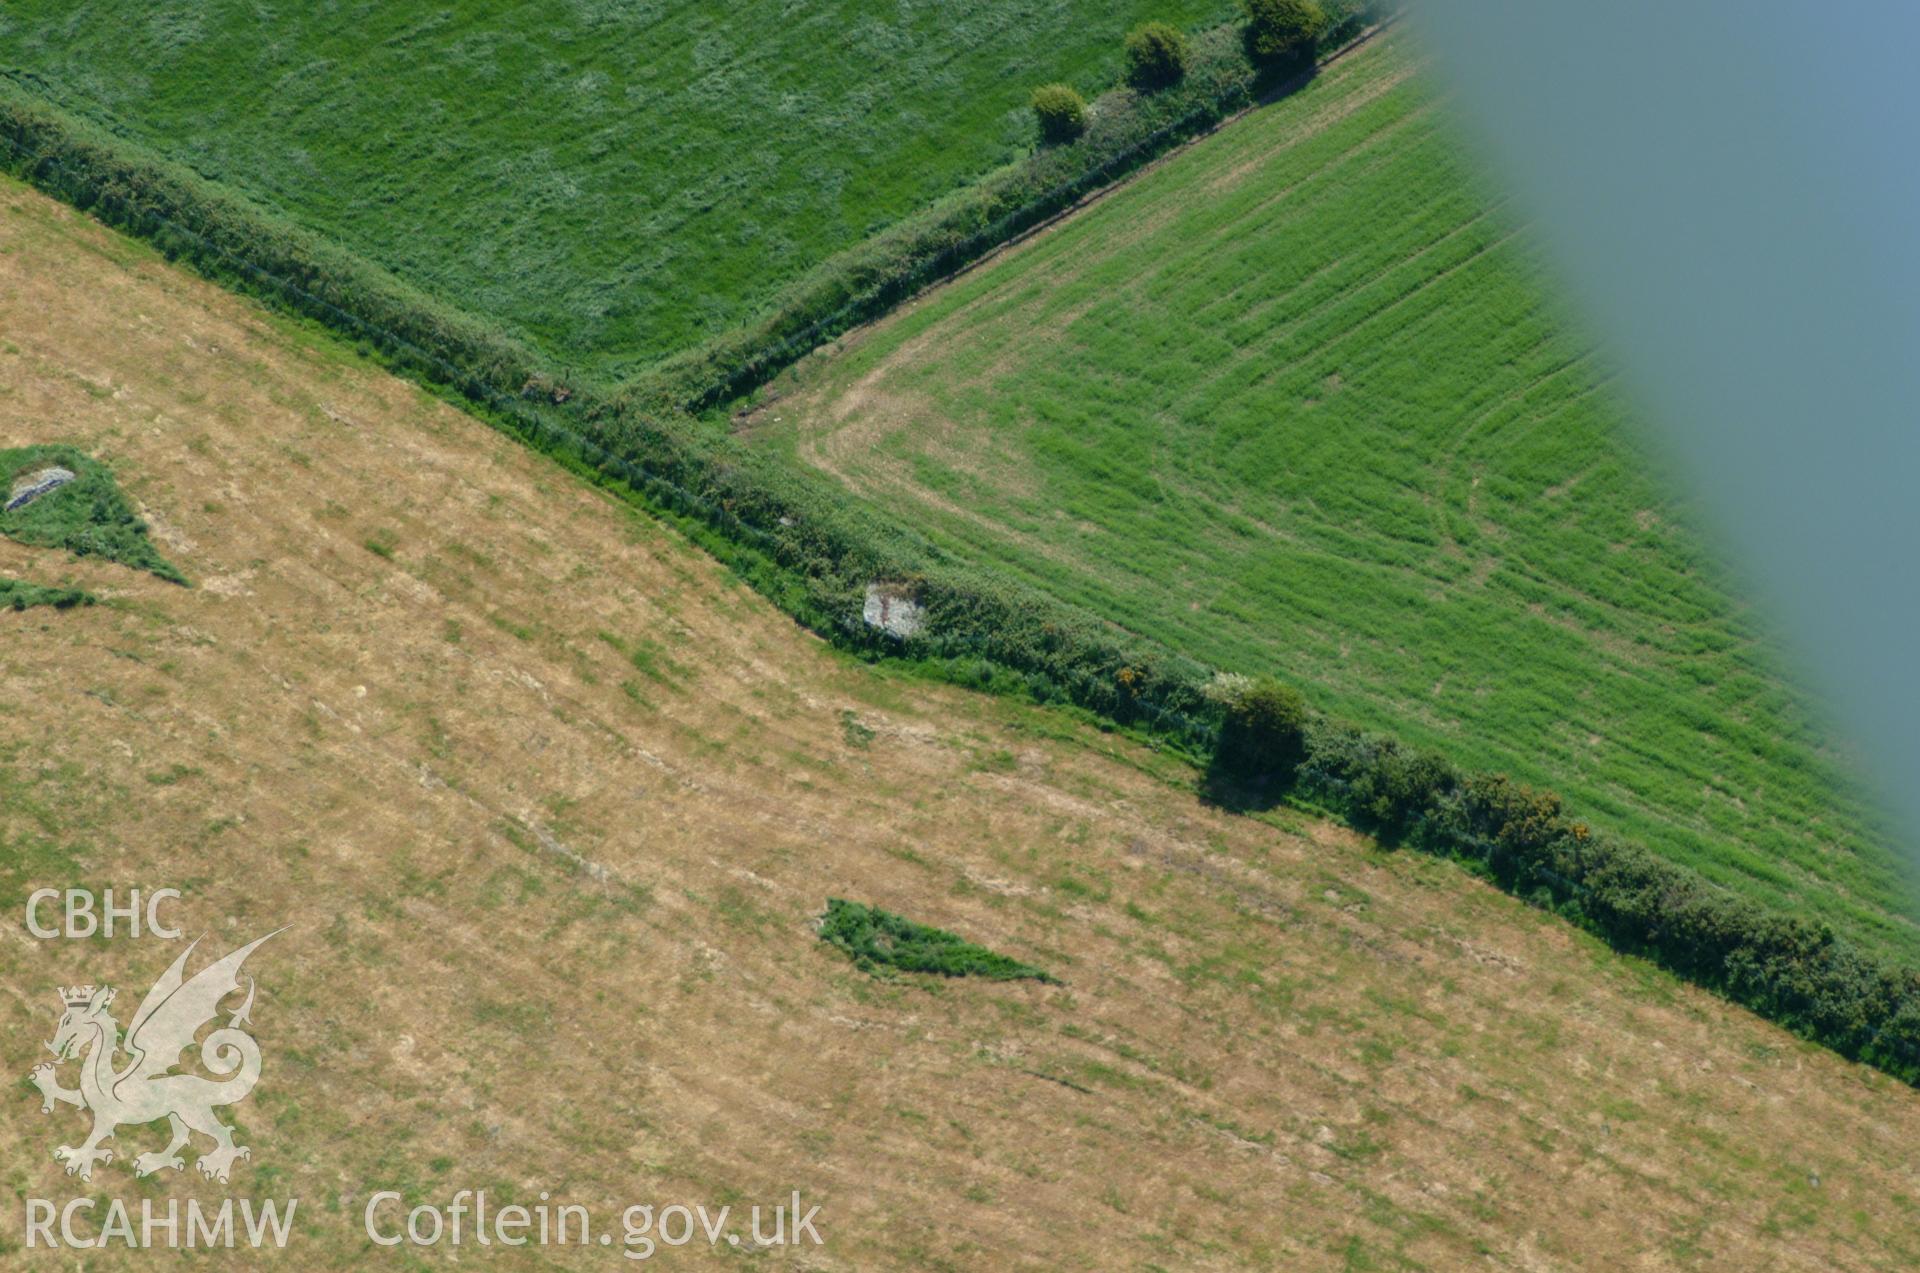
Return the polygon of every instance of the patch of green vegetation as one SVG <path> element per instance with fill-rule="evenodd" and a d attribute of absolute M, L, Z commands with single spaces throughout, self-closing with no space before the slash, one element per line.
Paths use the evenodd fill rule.
<path fill-rule="evenodd" d="M 57 443 L 0 450 L 0 497 L 10 492 L 18 479 L 55 466 L 74 472 L 75 479 L 9 512 L 0 512 L 0 533 L 30 546 L 65 549 L 79 557 L 99 557 L 151 573 L 175 583 L 187 584 L 186 576 L 162 557 L 149 539 L 147 526 L 136 514 L 107 467 L 73 447 Z"/>
<path fill-rule="evenodd" d="M 20 611 L 39 606 L 66 609 L 76 606 L 96 604 L 97 599 L 92 594 L 77 588 L 52 587 L 8 578 L 0 578 L 0 610 L 9 609 Z"/>
<path fill-rule="evenodd" d="M 865 511 L 912 522 L 944 557 L 1035 587 L 1217 668 L 1283 677 L 1322 712 L 1439 752 L 1464 769 L 1498 771 L 1560 792 L 1579 815 L 1779 910 L 1812 918 L 1876 951 L 1920 958 L 1920 927 L 1898 854 L 1809 698 L 1784 674 L 1775 645 L 1636 439 L 1603 360 L 1550 302 L 1531 238 L 1480 185 L 1405 37 L 1391 34 L 1333 64 L 1304 90 L 1211 135 L 1022 248 L 956 280 L 800 377 L 754 437 L 764 459 L 801 467 L 824 453 Z M 839 429 L 861 430 L 858 449 L 825 443 Z"/>
<path fill-rule="evenodd" d="M 1012 751 L 1002 748 L 975 755 L 966 766 L 967 772 L 977 772 L 1001 774 L 1014 773 L 1018 768 L 1018 759 Z"/>
<path fill-rule="evenodd" d="M 640 638 L 634 642 L 628 652 L 628 659 L 631 665 L 649 679 L 663 685 L 676 686 L 689 675 L 689 669 L 666 655 L 658 642 L 648 638 Z"/>
<path fill-rule="evenodd" d="M 1059 979 L 1042 970 L 988 950 L 951 933 L 914 922 L 884 910 L 841 899 L 830 899 L 819 926 L 820 938 L 846 953 L 860 968 L 876 975 L 893 971 L 935 974 L 951 977 L 973 976 L 996 980 L 1030 979 L 1057 984 Z"/>
<path fill-rule="evenodd" d="M 844 708 L 840 714 L 840 720 L 843 738 L 848 746 L 862 750 L 869 749 L 876 735 L 876 731 L 862 722 L 854 711 Z"/>
<path fill-rule="evenodd" d="M 35 887 L 84 885 L 92 881 L 82 862 L 91 856 L 82 847 L 99 822 L 101 802 L 125 794 L 103 790 L 99 775 L 68 763 L 55 763 L 29 755 L 22 745 L 0 748 L 0 906 L 15 915 Z"/>
<path fill-rule="evenodd" d="M 603 370 L 640 366 L 731 324 L 815 263 L 1014 156 L 1030 143 L 1029 89 L 1051 79 L 1098 91 L 1120 76 L 1125 30 L 1150 17 L 1190 26 L 1232 14 L 1228 0 L 959 0 L 906 6 L 890 0 L 746 0 L 732 5 L 529 5 L 482 0 L 451 7 L 417 0 L 334 9 L 215 0 L 180 11 L 124 1 L 95 5 L 84 23 L 50 0 L 25 0 L 0 14 L 7 59 L 62 105 L 230 184 L 470 312 L 491 315 L 569 364 Z"/>

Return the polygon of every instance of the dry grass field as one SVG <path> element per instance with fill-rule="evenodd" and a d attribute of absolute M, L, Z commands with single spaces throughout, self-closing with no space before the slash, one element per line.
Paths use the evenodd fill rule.
<path fill-rule="evenodd" d="M 175 915 L 219 950 L 288 924 L 253 960 L 265 1077 L 236 1115 L 252 1151 L 233 1192 L 301 1198 L 290 1268 L 439 1268 L 456 1253 L 376 1250 L 360 1232 L 360 1207 L 376 1188 L 443 1203 L 460 1187 L 585 1203 L 602 1223 L 627 1203 L 817 1202 L 824 1247 L 714 1260 L 824 1269 L 1554 1268 L 1895 1269 L 1920 1261 L 1920 1094 L 1809 1046 L 1431 861 L 1382 851 L 1325 824 L 1234 817 L 1198 804 L 1184 766 L 1051 713 L 907 680 L 836 656 L 668 531 L 448 407 L 14 184 L 0 185 L 0 446 L 67 440 L 108 461 L 194 587 L 0 544 L 0 574 L 96 592 L 93 608 L 0 614 L 0 1061 L 20 1077 L 45 1053 L 60 984 L 112 978 L 132 1001 L 178 952 L 164 941 L 35 942 L 17 922 L 25 891 L 39 885 L 182 887 Z M 875 981 L 813 937 L 827 896 L 871 901 L 1052 970 L 1065 984 Z M 81 1128 L 73 1110 L 46 1117 L 22 1080 L 0 1119 L 8 1266 L 24 1266 L 18 1197 L 73 1194 L 48 1151 Z M 124 1159 L 162 1135 L 141 1127 L 90 1186 L 98 1196 L 224 1196 L 192 1173 L 136 1184 Z M 492 1269 L 619 1267 L 615 1250 L 458 1251 Z M 176 1257 L 112 1251 L 86 1267 L 170 1268 Z"/>

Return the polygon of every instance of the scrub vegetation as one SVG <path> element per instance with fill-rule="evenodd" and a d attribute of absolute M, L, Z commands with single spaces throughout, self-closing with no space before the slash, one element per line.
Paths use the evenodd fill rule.
<path fill-rule="evenodd" d="M 830 899 L 819 925 L 820 938 L 849 956 L 861 968 L 869 972 L 911 972 L 953 977 L 977 977 L 999 981 L 1028 979 L 1050 983 L 1058 980 L 1045 971 L 981 947 L 954 934 L 912 921 L 883 909 L 841 899 Z"/>
<path fill-rule="evenodd" d="M 37 607 L 65 609 L 94 603 L 96 599 L 90 593 L 77 588 L 49 586 L 15 579 L 0 578 L 0 610 L 22 611 Z"/>

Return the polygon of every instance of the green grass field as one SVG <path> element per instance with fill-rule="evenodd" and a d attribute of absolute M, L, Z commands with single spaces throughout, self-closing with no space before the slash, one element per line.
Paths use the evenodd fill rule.
<path fill-rule="evenodd" d="M 32 88 L 243 191 L 466 310 L 496 320 L 571 366 L 612 379 L 744 319 L 759 301 L 821 259 L 1015 154 L 1031 140 L 1025 97 L 1035 83 L 1063 78 L 1095 91 L 1118 75 L 1123 31 L 1146 16 L 1189 24 L 1226 17 L 1228 0 L 947 0 L 943 3 L 841 0 L 799 6 L 762 0 L 726 5 L 580 2 L 542 7 L 483 0 L 454 7 L 422 3 L 141 5 L 118 0 L 77 6 L 30 0 L 0 10 L 0 69 L 24 72 Z"/>
<path fill-rule="evenodd" d="M 1608 368 L 1552 307 L 1526 229 L 1480 187 L 1403 38 L 1394 35 L 1336 64 L 1305 92 L 1225 128 L 1022 248 L 940 290 L 777 387 L 753 417 L 749 435 L 831 475 L 965 556 L 1030 580 L 1181 650 L 1230 669 L 1276 671 L 1328 711 L 1562 791 L 1578 812 L 1734 885 L 1911 959 L 1920 948 L 1898 865 L 1804 697 L 1782 678 L 1774 652 L 1627 422 Z"/>

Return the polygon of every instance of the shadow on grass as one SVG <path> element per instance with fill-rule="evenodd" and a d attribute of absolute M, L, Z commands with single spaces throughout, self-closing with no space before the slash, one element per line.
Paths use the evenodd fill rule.
<path fill-rule="evenodd" d="M 1257 67 L 1250 94 L 1256 107 L 1266 107 L 1293 95 L 1305 88 L 1321 75 L 1325 65 L 1310 56 L 1290 58 L 1264 64 L 1247 42 L 1248 37 L 1243 35 L 1243 47 L 1249 60 Z M 1351 49 L 1341 49 L 1335 56 L 1343 55 Z"/>
<path fill-rule="evenodd" d="M 1252 776 L 1216 757 L 1205 768 L 1199 786 L 1199 795 L 1203 803 L 1233 813 L 1241 814 L 1263 812 L 1280 805 L 1292 786 L 1292 782 L 1272 776 Z"/>

